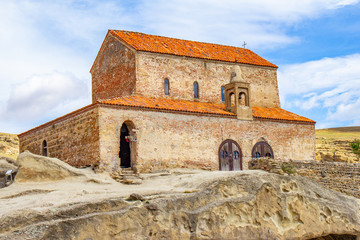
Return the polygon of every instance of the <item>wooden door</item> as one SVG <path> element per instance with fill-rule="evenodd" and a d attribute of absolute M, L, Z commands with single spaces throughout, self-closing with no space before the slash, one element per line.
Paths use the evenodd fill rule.
<path fill-rule="evenodd" d="M 256 158 L 265 157 L 274 158 L 274 156 L 273 151 L 271 147 L 268 143 L 264 142 L 257 142 L 253 148 L 252 153 L 252 158 Z"/>
<path fill-rule="evenodd" d="M 242 155 L 240 147 L 236 141 L 229 139 L 227 139 L 220 145 L 219 150 L 219 169 L 223 171 L 225 171 L 242 170 Z"/>

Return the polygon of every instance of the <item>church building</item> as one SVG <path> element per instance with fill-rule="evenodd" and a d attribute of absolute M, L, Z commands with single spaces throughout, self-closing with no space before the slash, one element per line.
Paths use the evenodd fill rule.
<path fill-rule="evenodd" d="M 315 160 L 315 122 L 309 119 L 282 109 L 280 105 L 277 78 L 277 66 L 264 59 L 248 49 L 222 45 L 184 40 L 127 31 L 109 30 L 90 71 L 92 76 L 92 103 L 82 108 L 25 132 L 19 134 L 20 150 L 58 158 L 74 166 L 98 165 L 102 169 L 109 172 L 116 171 L 120 168 L 131 168 L 140 172 L 149 172 L 157 169 L 176 168 L 194 168 L 214 170 L 240 170 L 247 169 L 248 162 L 253 158 L 268 157 L 280 160 Z"/>

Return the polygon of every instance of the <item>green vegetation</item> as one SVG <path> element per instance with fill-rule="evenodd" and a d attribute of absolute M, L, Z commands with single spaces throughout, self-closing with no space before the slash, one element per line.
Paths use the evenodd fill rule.
<path fill-rule="evenodd" d="M 286 162 L 287 163 L 282 163 L 281 168 L 283 171 L 284 172 L 290 175 L 292 174 L 296 174 L 296 171 L 294 166 L 290 163 Z"/>
<path fill-rule="evenodd" d="M 354 153 L 360 156 L 360 141 L 359 139 L 355 139 L 354 142 L 351 142 L 350 145 L 351 146 Z"/>

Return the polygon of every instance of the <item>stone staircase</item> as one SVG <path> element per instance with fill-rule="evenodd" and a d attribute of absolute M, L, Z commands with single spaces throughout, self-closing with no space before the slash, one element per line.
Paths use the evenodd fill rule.
<path fill-rule="evenodd" d="M 142 178 L 141 178 L 139 173 L 135 173 L 131 168 L 121 168 L 119 171 L 115 172 L 114 172 L 110 175 L 117 181 L 124 184 L 141 184 L 142 182 Z"/>
<path fill-rule="evenodd" d="M 321 138 L 316 138 L 316 160 L 332 161 L 341 162 L 359 162 L 360 160 L 358 155 L 354 153 L 353 152 L 350 143 L 352 140 L 346 140 L 326 138 L 319 137 Z"/>

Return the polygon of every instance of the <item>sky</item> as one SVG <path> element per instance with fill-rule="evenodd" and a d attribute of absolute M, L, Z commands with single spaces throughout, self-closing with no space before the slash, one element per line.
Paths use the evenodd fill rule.
<path fill-rule="evenodd" d="M 128 30 L 170 37 L 229 45 L 241 47 L 245 40 L 246 47 L 278 66 L 278 80 L 281 104 L 282 108 L 317 121 L 316 128 L 324 128 L 348 126 L 360 126 L 360 0 L 226 0 L 86 0 L 0 0 L 0 132 L 20 133 L 91 103 L 91 80 L 90 69 L 108 29 Z"/>

